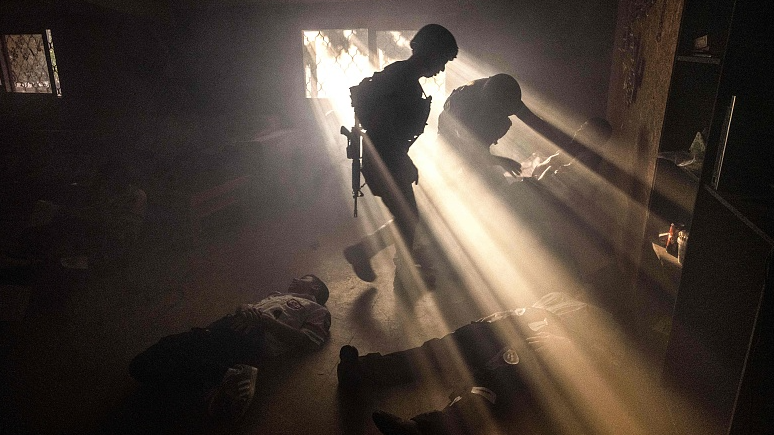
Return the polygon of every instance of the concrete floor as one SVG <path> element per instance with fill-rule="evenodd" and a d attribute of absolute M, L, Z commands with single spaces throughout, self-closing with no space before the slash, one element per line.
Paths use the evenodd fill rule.
<path fill-rule="evenodd" d="M 445 405 L 447 393 L 386 393 L 355 418 L 341 411 L 337 397 L 336 368 L 340 346 L 351 343 L 364 352 L 400 350 L 447 332 L 479 315 L 470 311 L 464 294 L 440 278 L 444 290 L 397 293 L 393 291 L 393 248 L 388 248 L 373 259 L 379 277 L 373 284 L 358 280 L 340 252 L 362 234 L 359 221 L 351 216 L 350 203 L 330 201 L 324 197 L 313 202 L 290 204 L 273 203 L 264 208 L 261 198 L 254 198 L 246 209 L 230 209 L 208 220 L 197 246 L 186 244 L 153 221 L 153 209 L 140 247 L 119 265 L 80 272 L 60 268 L 37 277 L 22 321 L 2 322 L 3 380 L 2 433 L 76 434 L 107 431 L 121 433 L 265 433 L 277 434 L 330 433 L 378 433 L 369 418 L 376 406 L 407 416 Z M 149 395 L 129 376 L 127 368 L 131 358 L 164 336 L 207 324 L 232 311 L 238 304 L 258 301 L 273 291 L 286 289 L 291 279 L 309 273 L 317 274 L 330 288 L 331 338 L 321 351 L 262 369 L 255 401 L 239 427 L 213 426 L 201 420 L 192 404 Z M 439 324 L 436 312 L 441 311 L 447 324 Z"/>
<path fill-rule="evenodd" d="M 82 275 L 59 271 L 40 278 L 32 290 L 24 319 L 2 323 L 2 415 L 0 433 L 69 434 L 100 433 L 186 434 L 209 433 L 256 434 L 379 434 L 369 416 L 374 409 L 383 409 L 404 417 L 445 406 L 450 392 L 446 386 L 420 385 L 392 389 L 353 403 L 338 399 L 336 373 L 340 346 L 354 344 L 362 353 L 400 350 L 443 335 L 478 317 L 512 307 L 477 303 L 448 270 L 442 268 L 436 289 L 393 290 L 393 248 L 388 248 L 372 260 L 379 277 L 373 284 L 358 280 L 341 254 L 343 248 L 365 234 L 363 219 L 351 216 L 351 200 L 342 195 L 340 180 L 332 174 L 319 180 L 314 197 L 254 195 L 244 208 L 227 211 L 208 219 L 198 245 L 182 243 L 151 207 L 146 231 L 137 249 L 121 265 L 93 269 Z M 238 304 L 258 301 L 272 291 L 284 290 L 292 278 L 309 273 L 316 274 L 330 287 L 331 339 L 320 351 L 261 368 L 256 396 L 244 420 L 235 426 L 209 424 L 189 401 L 155 395 L 141 388 L 127 373 L 130 359 L 164 336 L 207 324 L 232 311 Z M 370 195 L 361 200 L 361 208 L 373 207 L 378 203 Z"/>

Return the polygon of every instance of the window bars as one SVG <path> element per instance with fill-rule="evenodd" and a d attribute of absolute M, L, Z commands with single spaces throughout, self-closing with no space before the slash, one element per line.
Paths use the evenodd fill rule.
<path fill-rule="evenodd" d="M 303 62 L 305 74 L 305 94 L 307 98 L 335 98 L 349 95 L 349 87 L 357 84 L 364 78 L 392 63 L 410 57 L 411 51 L 409 44 L 416 31 L 369 31 L 369 29 L 328 29 L 320 30 L 303 31 Z M 434 77 L 420 80 L 426 94 L 440 97 L 441 101 L 446 98 L 445 87 L 445 73 L 441 72 Z"/>
<path fill-rule="evenodd" d="M 2 53 L 0 57 L 1 77 L 2 88 L 7 92 L 18 93 L 50 93 L 61 98 L 62 94 L 51 31 L 47 28 L 44 33 L 34 34 L 12 34 L 0 35 L 0 46 Z"/>

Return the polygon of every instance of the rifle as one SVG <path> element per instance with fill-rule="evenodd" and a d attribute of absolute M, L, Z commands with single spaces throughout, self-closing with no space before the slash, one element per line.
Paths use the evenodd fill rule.
<path fill-rule="evenodd" d="M 347 158 L 352 160 L 352 164 L 351 185 L 354 202 L 354 217 L 357 217 L 357 205 L 358 197 L 363 197 L 362 188 L 365 184 L 364 182 L 361 186 L 360 180 L 361 170 L 362 144 L 362 133 L 360 128 L 356 125 L 351 131 L 341 125 L 340 133 L 347 138 L 347 143 L 346 150 Z"/>

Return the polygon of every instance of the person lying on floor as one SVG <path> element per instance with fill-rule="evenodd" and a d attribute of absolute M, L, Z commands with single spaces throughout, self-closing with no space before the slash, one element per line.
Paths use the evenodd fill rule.
<path fill-rule="evenodd" d="M 222 317 L 205 328 L 193 328 L 189 331 L 165 337 L 133 359 L 129 367 L 130 376 L 141 383 L 181 393 L 193 393 L 201 396 L 210 416 L 217 420 L 228 419 L 236 422 L 244 415 L 254 396 L 258 370 L 262 362 L 296 350 L 315 350 L 320 348 L 330 337 L 331 314 L 325 306 L 329 296 L 328 287 L 315 275 L 309 274 L 292 280 L 286 292 L 275 292 L 257 303 L 240 305 L 234 313 Z"/>
<path fill-rule="evenodd" d="M 503 419 L 517 420 L 518 433 L 638 433 L 640 425 L 609 387 L 609 382 L 620 371 L 622 354 L 617 344 L 622 341 L 620 332 L 609 324 L 612 319 L 606 312 L 559 292 L 547 294 L 531 307 L 496 313 L 463 326 L 443 337 L 429 340 L 419 347 L 387 354 L 371 353 L 360 356 L 357 349 L 348 345 L 341 348 L 337 371 L 339 386 L 346 394 L 359 394 L 370 388 L 382 388 L 439 377 L 444 382 L 457 386 L 447 406 L 441 410 L 422 413 L 407 420 L 379 409 L 372 414 L 373 421 L 383 434 L 460 434 L 491 433 L 491 424 L 502 424 Z"/>

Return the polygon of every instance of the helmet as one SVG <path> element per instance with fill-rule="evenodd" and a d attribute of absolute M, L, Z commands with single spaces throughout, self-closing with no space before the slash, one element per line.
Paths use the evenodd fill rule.
<path fill-rule="evenodd" d="M 522 94 L 520 86 L 518 82 L 515 78 L 507 74 L 501 73 L 490 77 L 486 81 L 483 87 L 483 98 L 487 101 L 500 105 L 508 114 L 514 114 L 522 107 Z"/>
<path fill-rule="evenodd" d="M 442 26 L 437 24 L 429 24 L 422 27 L 410 41 L 410 46 L 415 54 L 427 54 L 433 52 L 439 53 L 449 60 L 455 58 L 458 53 L 458 48 L 456 40 L 449 30 Z"/>

